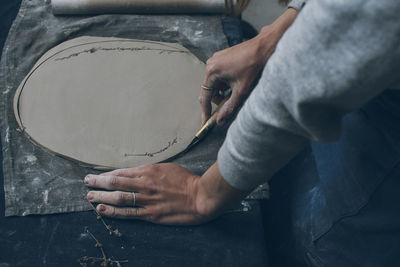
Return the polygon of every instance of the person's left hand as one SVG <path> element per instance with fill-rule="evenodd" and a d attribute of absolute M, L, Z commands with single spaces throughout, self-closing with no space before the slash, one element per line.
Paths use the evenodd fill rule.
<path fill-rule="evenodd" d="M 90 191 L 87 195 L 88 200 L 93 203 L 100 203 L 96 208 L 97 212 L 102 215 L 113 217 L 128 219 L 137 219 L 144 220 L 156 223 L 169 224 L 199 224 L 210 220 L 217 215 L 212 212 L 203 212 L 197 201 L 199 176 L 193 174 L 178 165 L 168 163 L 162 164 L 145 165 L 135 168 L 121 169 L 98 175 L 87 175 L 84 180 L 85 185 L 89 187 L 107 190 L 109 191 Z"/>

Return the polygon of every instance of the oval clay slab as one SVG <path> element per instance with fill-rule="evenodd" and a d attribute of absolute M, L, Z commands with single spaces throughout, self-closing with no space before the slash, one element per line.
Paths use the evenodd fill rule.
<path fill-rule="evenodd" d="M 201 112 L 197 101 L 205 70 L 205 65 L 185 48 L 178 44 L 115 38 L 81 37 L 63 43 L 51 49 L 41 57 L 17 89 L 14 99 L 14 113 L 21 128 L 34 143 L 54 153 L 80 162 L 89 166 L 107 169 L 131 167 L 163 161 L 183 151 L 190 143 L 201 124 Z"/>

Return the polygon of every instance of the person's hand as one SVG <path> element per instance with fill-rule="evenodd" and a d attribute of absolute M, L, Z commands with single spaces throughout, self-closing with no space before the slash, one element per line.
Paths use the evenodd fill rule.
<path fill-rule="evenodd" d="M 224 92 L 230 88 L 232 89 L 232 93 L 230 97 L 220 109 L 217 118 L 217 124 L 222 125 L 228 121 L 237 109 L 245 100 L 258 81 L 261 72 L 269 58 L 273 53 L 278 42 L 281 37 L 286 30 L 292 23 L 297 15 L 297 10 L 290 8 L 272 24 L 264 27 L 256 37 L 240 44 L 215 53 L 206 63 L 206 72 L 199 99 L 202 109 L 202 121 L 203 125 L 211 116 L 211 102 L 218 104 L 224 99 Z"/>
<path fill-rule="evenodd" d="M 96 208 L 98 213 L 105 216 L 128 219 L 138 219 L 163 224 L 198 224 L 206 222 L 212 219 L 222 212 L 226 206 L 241 199 L 242 193 L 230 187 L 219 174 L 216 164 L 208 170 L 202 179 L 176 164 L 167 163 L 146 165 L 135 168 L 121 169 L 99 175 L 87 175 L 84 180 L 86 186 L 101 189 L 108 191 L 89 191 L 86 198 L 93 203 L 99 203 Z"/>
<path fill-rule="evenodd" d="M 200 214 L 196 206 L 197 185 L 199 177 L 189 172 L 183 168 L 173 164 L 161 164 L 157 165 L 145 165 L 137 168 L 121 169 L 99 175 L 90 175 L 86 176 L 84 181 L 87 186 L 112 191 L 90 191 L 87 195 L 88 201 L 96 203 L 101 203 L 96 208 L 99 213 L 106 216 L 121 218 L 146 220 L 157 223 L 179 223 L 183 224 L 188 223 L 201 223 L 211 219 L 211 216 Z"/>

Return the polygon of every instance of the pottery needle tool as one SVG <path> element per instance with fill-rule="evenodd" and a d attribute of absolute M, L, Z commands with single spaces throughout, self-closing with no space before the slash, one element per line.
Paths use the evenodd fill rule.
<path fill-rule="evenodd" d="M 195 135 L 194 139 L 192 141 L 189 145 L 185 150 L 186 151 L 188 150 L 198 143 L 211 129 L 215 126 L 218 114 L 218 113 L 221 108 L 226 102 L 229 99 L 230 95 L 228 95 L 228 96 L 224 98 L 215 110 L 211 116 L 206 122 Z"/>

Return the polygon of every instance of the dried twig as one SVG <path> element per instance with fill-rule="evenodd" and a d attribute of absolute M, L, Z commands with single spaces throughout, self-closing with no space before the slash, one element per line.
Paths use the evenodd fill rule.
<path fill-rule="evenodd" d="M 96 241 L 95 247 L 98 247 L 101 251 L 103 257 L 103 261 L 107 261 L 107 258 L 104 251 L 103 246 L 90 231 L 87 228 L 85 229 L 88 234 L 92 237 L 92 239 Z"/>
<path fill-rule="evenodd" d="M 120 238 L 122 237 L 122 233 L 116 228 L 117 229 L 113 229 L 112 226 L 107 224 L 103 218 L 97 211 L 95 206 L 90 202 L 89 203 L 91 206 L 96 215 L 96 218 L 102 222 L 102 223 L 109 232 L 110 235 L 114 235 Z"/>
<path fill-rule="evenodd" d="M 95 247 L 97 247 L 101 250 L 102 258 L 84 256 L 78 259 L 77 261 L 81 266 L 86 267 L 87 267 L 89 263 L 91 265 L 100 264 L 101 267 L 114 266 L 121 267 L 122 262 L 127 264 L 128 260 L 114 260 L 110 258 L 107 258 L 107 257 L 103 248 L 103 244 L 99 242 L 99 240 L 89 231 L 87 227 L 85 227 L 85 230 L 96 243 L 95 242 Z M 90 202 L 89 202 L 96 216 L 97 220 L 101 221 L 109 233 L 110 235 L 114 235 L 120 238 L 122 237 L 122 234 L 117 228 L 113 229 L 112 226 L 107 224 L 103 218 L 97 211 L 95 206 Z"/>
<path fill-rule="evenodd" d="M 84 267 L 86 267 L 89 262 L 92 266 L 93 265 L 100 262 L 100 266 L 105 267 L 109 266 L 107 265 L 113 266 L 114 264 L 119 267 L 121 267 L 121 263 L 126 263 L 129 261 L 127 260 L 120 260 L 122 261 L 116 260 L 112 260 L 111 258 L 107 258 L 107 257 L 103 248 L 103 244 L 99 242 L 99 241 L 86 227 L 85 230 L 96 243 L 95 242 L 95 247 L 97 247 L 101 250 L 102 258 L 84 256 L 77 260 L 80 265 Z"/>

